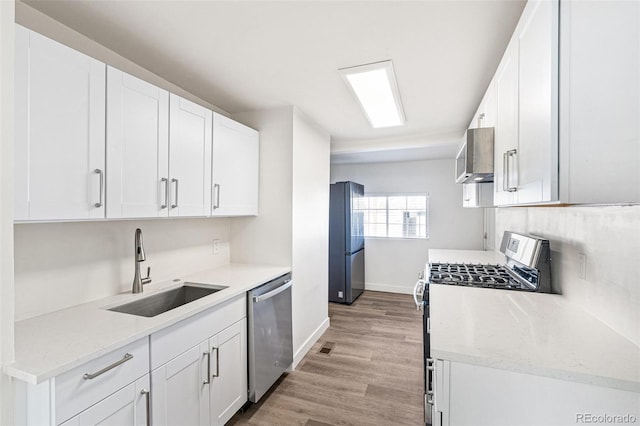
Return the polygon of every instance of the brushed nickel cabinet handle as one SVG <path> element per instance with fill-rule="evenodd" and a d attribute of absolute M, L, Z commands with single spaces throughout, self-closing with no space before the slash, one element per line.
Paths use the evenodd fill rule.
<path fill-rule="evenodd" d="M 146 424 L 147 426 L 151 426 L 150 415 L 150 391 L 144 388 L 140 391 L 140 394 L 145 396 L 146 402 Z"/>
<path fill-rule="evenodd" d="M 220 185 L 218 184 L 214 184 L 215 202 L 213 206 L 213 208 L 214 210 L 219 208 L 220 206 Z"/>
<path fill-rule="evenodd" d="M 160 181 L 162 185 L 163 182 L 164 184 L 164 203 L 160 205 L 161 209 L 164 209 L 168 207 L 169 191 L 169 186 L 168 179 L 163 177 Z"/>
<path fill-rule="evenodd" d="M 95 378 L 128 361 L 133 359 L 133 355 L 129 353 L 126 353 L 123 358 L 104 368 L 94 373 L 86 373 L 83 375 L 83 379 L 90 380 Z"/>
<path fill-rule="evenodd" d="M 517 159 L 516 154 L 517 156 L 517 149 L 513 149 L 506 152 L 507 156 L 507 164 L 508 180 L 507 191 L 510 192 L 516 192 L 517 190 L 518 184 L 516 180 L 515 185 L 512 185 L 512 181 L 511 176 L 513 171 L 511 163 L 511 159 Z M 517 163 L 516 166 L 517 168 Z"/>
<path fill-rule="evenodd" d="M 216 351 L 216 373 L 210 377 L 214 378 L 219 377 L 219 348 L 217 347 L 212 348 Z"/>
<path fill-rule="evenodd" d="M 508 191 L 508 152 L 504 152 L 506 153 L 503 153 L 503 174 L 502 189 L 505 193 L 506 192 Z"/>
<path fill-rule="evenodd" d="M 207 378 L 204 382 L 203 380 L 203 384 L 209 384 L 211 383 L 210 379 L 211 375 L 211 356 L 210 352 L 205 352 L 202 354 L 207 356 Z"/>
<path fill-rule="evenodd" d="M 174 178 L 172 178 L 170 182 L 175 183 L 175 198 L 174 202 L 171 206 L 171 208 L 177 208 L 179 204 L 179 180 Z"/>
<path fill-rule="evenodd" d="M 104 182 L 104 174 L 102 170 L 100 169 L 96 169 L 95 168 L 94 173 L 99 175 L 99 201 L 93 205 L 97 208 L 102 207 L 103 203 Z"/>

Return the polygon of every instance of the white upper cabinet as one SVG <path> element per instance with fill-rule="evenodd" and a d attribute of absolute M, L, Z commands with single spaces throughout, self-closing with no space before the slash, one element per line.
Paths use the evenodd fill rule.
<path fill-rule="evenodd" d="M 15 187 L 15 203 L 14 218 L 19 221 L 26 220 L 76 220 L 104 218 L 105 214 L 105 64 L 16 24 L 15 101 Z"/>
<path fill-rule="evenodd" d="M 14 217 L 16 221 L 64 221 L 133 218 L 233 216 L 258 215 L 259 173 L 259 132 L 218 114 L 210 110 L 105 64 L 16 24 L 15 98 Z"/>
<path fill-rule="evenodd" d="M 496 98 L 494 169 L 495 206 L 513 205 L 567 203 L 640 203 L 640 70 L 640 3 L 635 1 L 612 1 L 602 2 L 529 0 L 490 87 Z M 477 113 L 486 108 L 484 99 Z"/>
<path fill-rule="evenodd" d="M 640 1 L 563 1 L 561 5 L 560 29 L 560 186 L 562 201 L 574 203 L 603 203 L 640 202 Z"/>
<path fill-rule="evenodd" d="M 108 165 L 107 182 L 107 218 L 133 218 L 164 217 L 168 216 L 169 142 L 169 96 L 168 92 L 109 66 L 107 72 L 107 161 Z"/>
<path fill-rule="evenodd" d="M 174 217 L 179 216 L 208 216 L 210 207 L 211 143 L 212 111 L 113 68 L 109 67 L 108 72 L 107 124 L 108 192 L 108 218 Z"/>
<path fill-rule="evenodd" d="M 495 205 L 529 204 L 556 201 L 558 197 L 558 137 L 558 105 L 558 75 L 558 1 L 531 0 L 527 3 L 513 37 L 506 50 L 493 82 L 496 92 L 497 108 L 494 159 Z"/>
<path fill-rule="evenodd" d="M 211 208 L 211 171 L 212 129 L 212 111 L 171 93 L 170 98 L 169 168 L 169 215 L 185 217 L 194 216 L 209 216 Z"/>
<path fill-rule="evenodd" d="M 214 112 L 213 137 L 213 161 L 212 216 L 225 216 L 258 215 L 259 175 L 259 135 L 257 131 Z"/>
<path fill-rule="evenodd" d="M 502 61 L 498 69 L 493 83 L 496 96 L 496 112 L 494 150 L 494 205 L 507 205 L 516 203 L 517 175 L 517 165 L 514 154 L 517 153 L 518 143 L 518 61 L 518 44 L 512 42 L 508 46 Z"/>
<path fill-rule="evenodd" d="M 517 203 L 534 203 L 558 200 L 558 102 L 558 1 L 529 1 L 520 21 L 521 29 L 518 34 L 519 56 L 519 100 L 518 104 L 519 126 L 519 143 L 515 157 L 518 169 L 517 196 Z"/>

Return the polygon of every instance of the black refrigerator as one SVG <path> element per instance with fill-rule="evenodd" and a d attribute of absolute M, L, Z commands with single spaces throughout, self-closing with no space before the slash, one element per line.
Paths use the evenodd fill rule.
<path fill-rule="evenodd" d="M 330 184 L 330 215 L 329 238 L 329 301 L 334 302 L 350 304 L 363 292 L 365 283 L 364 274 L 365 261 L 364 240 L 364 211 L 357 208 L 364 197 L 364 186 L 356 183 L 347 181 Z"/>

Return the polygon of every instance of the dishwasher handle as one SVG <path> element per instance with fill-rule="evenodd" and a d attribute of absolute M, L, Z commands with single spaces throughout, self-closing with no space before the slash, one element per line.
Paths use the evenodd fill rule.
<path fill-rule="evenodd" d="M 253 296 L 253 302 L 256 303 L 269 299 L 285 291 L 291 287 L 293 283 L 290 279 L 282 285 L 264 294 L 258 295 Z"/>

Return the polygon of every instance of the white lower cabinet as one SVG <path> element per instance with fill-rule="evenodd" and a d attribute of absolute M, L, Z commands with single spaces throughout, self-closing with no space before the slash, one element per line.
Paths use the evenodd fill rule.
<path fill-rule="evenodd" d="M 37 385 L 16 381 L 15 423 L 21 425 L 62 425 L 66 426 L 95 425 L 137 426 L 148 425 L 195 425 L 212 426 L 223 425 L 248 401 L 246 292 L 227 301 L 90 361 Z"/>
<path fill-rule="evenodd" d="M 152 410 L 151 421 L 153 425 L 223 425 L 246 403 L 248 395 L 247 356 L 246 293 L 151 335 L 150 342 L 152 401 Z"/>
<path fill-rule="evenodd" d="M 246 319 L 242 319 L 215 335 L 190 349 L 152 372 L 152 424 L 157 426 L 182 424 L 187 425 L 224 425 L 247 400 L 247 368 Z"/>
<path fill-rule="evenodd" d="M 640 393 L 580 383 L 487 367 L 443 360 L 435 360 L 435 384 L 434 425 L 450 426 L 475 426 L 484 425 L 503 426 L 525 425 L 529 426 L 540 425 L 552 426 L 590 423 L 589 416 L 625 416 L 640 419 Z"/>
<path fill-rule="evenodd" d="M 247 402 L 247 391 L 248 387 L 247 372 L 247 324 L 245 318 L 224 330 L 209 340 L 209 349 L 211 356 L 211 378 L 210 399 L 211 425 L 223 425 Z"/>
<path fill-rule="evenodd" d="M 152 424 L 157 426 L 182 424 L 187 425 L 223 425 L 243 406 L 247 399 L 246 319 L 242 319 L 209 339 L 195 346 L 152 372 L 151 376 L 152 386 Z"/>
<path fill-rule="evenodd" d="M 152 372 L 151 376 L 152 386 L 152 413 L 151 417 L 153 425 L 209 425 L 209 381 L 207 372 L 208 344 L 205 342 L 194 347 Z"/>
<path fill-rule="evenodd" d="M 75 368 L 36 385 L 16 380 L 16 400 L 15 423 L 21 425 L 92 425 L 96 424 L 113 425 L 147 425 L 149 379 L 149 339 L 145 337 L 83 364 Z"/>
<path fill-rule="evenodd" d="M 150 389 L 149 376 L 148 374 L 116 392 L 77 415 L 62 424 L 62 426 L 91 426 L 95 425 L 132 426 L 144 426 L 149 424 L 148 419 L 150 404 Z"/>

